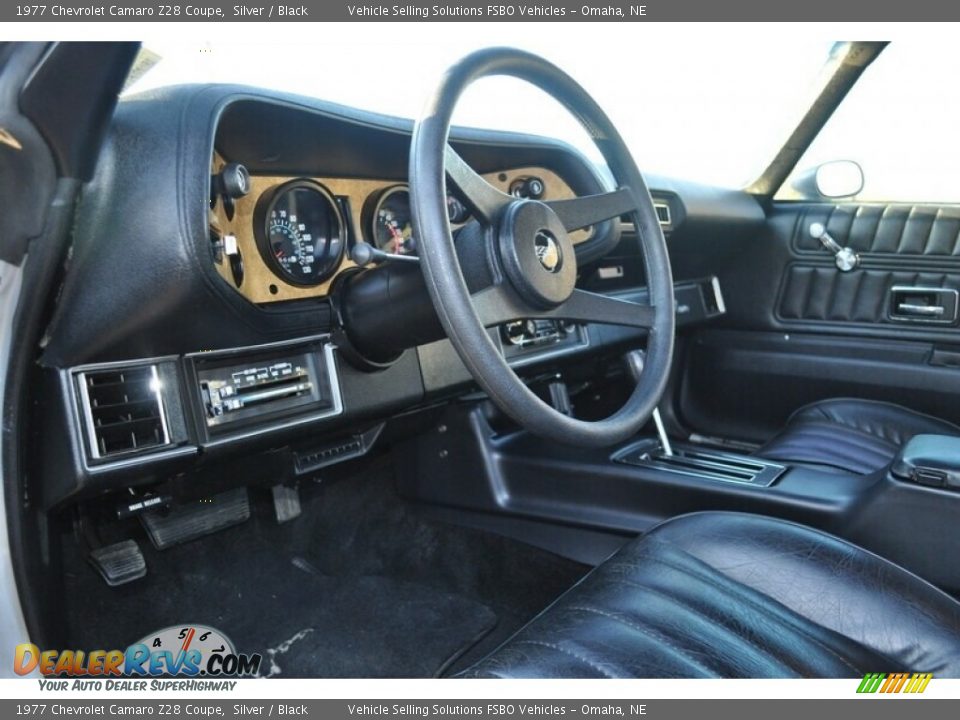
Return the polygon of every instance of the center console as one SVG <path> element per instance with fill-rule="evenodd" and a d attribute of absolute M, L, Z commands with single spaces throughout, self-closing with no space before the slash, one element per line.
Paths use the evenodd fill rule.
<path fill-rule="evenodd" d="M 761 458 L 725 452 L 689 445 L 673 443 L 670 453 L 665 451 L 658 440 L 651 438 L 631 444 L 611 456 L 614 462 L 697 478 L 748 485 L 755 487 L 769 487 L 787 471 L 787 467 Z"/>
<path fill-rule="evenodd" d="M 695 442 L 674 442 L 672 455 L 665 452 L 656 436 L 641 436 L 613 450 L 576 448 L 544 441 L 527 432 L 496 433 L 482 408 L 452 408 L 437 421 L 436 428 L 416 438 L 401 476 L 409 494 L 485 527 L 483 518 L 498 518 L 498 528 L 509 527 L 517 537 L 588 563 L 599 562 L 619 543 L 673 516 L 704 511 L 744 512 L 785 519 L 830 532 L 889 559 L 950 592 L 960 592 L 960 567 L 952 560 L 960 551 L 956 528 L 960 513 L 960 438 L 920 435 L 907 444 L 891 467 L 866 476 L 797 464 L 775 463 L 742 450 Z M 553 544 L 560 533 L 580 533 L 562 547 Z M 450 468 L 458 468 L 455 482 L 450 482 Z"/>

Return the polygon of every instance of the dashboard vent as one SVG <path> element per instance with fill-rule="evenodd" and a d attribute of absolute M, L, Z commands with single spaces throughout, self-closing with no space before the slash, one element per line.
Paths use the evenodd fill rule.
<path fill-rule="evenodd" d="M 671 212 L 670 207 L 666 202 L 660 201 L 654 201 L 654 207 L 659 222 L 662 227 L 669 228 L 672 224 Z M 625 214 L 620 217 L 622 224 L 632 227 L 633 220 L 631 214 Z"/>
<path fill-rule="evenodd" d="M 162 400 L 160 382 L 156 365 L 140 365 L 126 367 L 84 371 L 77 376 L 84 418 L 87 428 L 91 456 L 95 461 L 152 450 L 171 444 Z"/>
<path fill-rule="evenodd" d="M 657 214 L 658 219 L 661 225 L 671 225 L 671 214 L 669 205 L 665 203 L 654 202 L 654 206 Z"/>

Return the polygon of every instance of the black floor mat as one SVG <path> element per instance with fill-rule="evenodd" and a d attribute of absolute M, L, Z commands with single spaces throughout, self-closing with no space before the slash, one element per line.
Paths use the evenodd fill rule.
<path fill-rule="evenodd" d="M 321 576 L 302 557 L 283 561 L 274 555 L 253 557 L 247 554 L 236 568 L 222 562 L 215 575 L 189 571 L 166 593 L 150 583 L 134 583 L 126 588 L 87 588 L 87 603 L 95 603 L 98 616 L 113 620 L 111 629 L 100 625 L 78 627 L 71 639 L 80 647 L 123 647 L 153 631 L 175 624 L 196 623 L 215 627 L 231 638 L 240 652 L 263 654 L 262 676 L 303 677 L 430 677 L 438 674 L 495 627 L 498 618 L 491 609 L 471 599 L 418 584 L 381 576 Z M 190 556 L 196 544 L 164 551 L 178 556 L 182 564 L 196 565 L 198 559 Z M 119 603 L 126 617 L 113 617 Z"/>
<path fill-rule="evenodd" d="M 277 527 L 266 503 L 256 503 L 249 522 L 159 553 L 143 543 L 149 576 L 124 587 L 108 588 L 78 555 L 73 542 L 67 542 L 67 581 L 69 647 L 123 647 L 153 631 L 177 623 L 211 624 L 229 636 L 241 652 L 263 652 L 262 674 L 289 677 L 425 677 L 458 671 L 494 648 L 581 576 L 585 567 L 515 541 L 469 529 L 424 521 L 414 507 L 396 497 L 390 466 L 382 461 L 320 486 L 312 484 L 303 487 L 303 516 L 290 523 Z"/>

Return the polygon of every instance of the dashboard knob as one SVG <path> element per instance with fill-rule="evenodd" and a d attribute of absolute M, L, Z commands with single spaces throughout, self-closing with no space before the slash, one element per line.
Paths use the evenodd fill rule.
<path fill-rule="evenodd" d="M 522 345 L 526 339 L 527 330 L 525 321 L 521 321 L 508 322 L 503 328 L 503 334 L 506 341 L 512 345 Z"/>
<path fill-rule="evenodd" d="M 529 342 L 537 341 L 538 333 L 538 327 L 536 321 L 532 319 L 524 319 L 511 322 L 504 325 L 502 331 L 505 340 L 512 345 L 521 346 Z"/>
<path fill-rule="evenodd" d="M 526 181 L 527 187 L 527 196 L 532 199 L 538 199 L 542 197 L 545 190 L 544 185 L 542 180 L 533 176 Z"/>
<path fill-rule="evenodd" d="M 530 199 L 539 199 L 543 197 L 545 190 L 545 186 L 543 180 L 537 177 L 520 178 L 512 182 L 509 189 L 510 194 L 517 198 Z"/>
<path fill-rule="evenodd" d="M 228 163 L 222 169 L 219 176 L 219 184 L 221 192 L 224 196 L 234 199 L 242 197 L 248 194 L 251 189 L 251 181 L 250 174 L 246 167 L 239 163 Z"/>

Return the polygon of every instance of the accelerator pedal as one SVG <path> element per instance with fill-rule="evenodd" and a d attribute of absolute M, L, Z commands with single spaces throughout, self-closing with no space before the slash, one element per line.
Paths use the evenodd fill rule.
<path fill-rule="evenodd" d="M 152 510 L 140 514 L 139 518 L 154 547 L 160 551 L 244 522 L 250 518 L 250 509 L 247 488 L 238 488 L 195 502 L 168 510 Z"/>
<path fill-rule="evenodd" d="M 129 539 L 92 550 L 88 555 L 88 560 L 109 586 L 114 587 L 128 583 L 146 576 L 147 569 L 144 557 L 136 541 Z"/>

